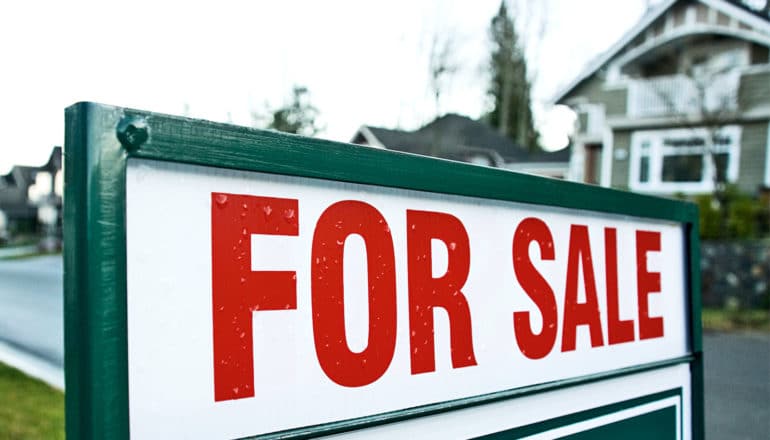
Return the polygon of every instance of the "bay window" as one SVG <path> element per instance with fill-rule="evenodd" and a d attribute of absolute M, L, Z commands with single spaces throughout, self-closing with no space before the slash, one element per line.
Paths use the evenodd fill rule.
<path fill-rule="evenodd" d="M 719 182 L 733 182 L 737 180 L 741 129 L 737 124 L 709 129 L 704 127 L 660 130 L 637 131 L 632 134 L 629 177 L 629 188 L 644 192 L 683 193 L 713 192 L 715 176 Z M 709 160 L 709 151 L 714 160 Z"/>

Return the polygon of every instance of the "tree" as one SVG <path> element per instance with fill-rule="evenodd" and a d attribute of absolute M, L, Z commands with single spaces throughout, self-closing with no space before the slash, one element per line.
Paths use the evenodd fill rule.
<path fill-rule="evenodd" d="M 441 116 L 441 109 L 440 102 L 442 94 L 449 86 L 452 76 L 458 71 L 460 66 L 454 57 L 455 49 L 455 41 L 452 34 L 446 34 L 440 35 L 436 33 L 433 38 L 430 53 L 429 63 L 430 77 L 430 86 L 435 103 L 436 117 Z"/>
<path fill-rule="evenodd" d="M 666 114 L 676 117 L 680 125 L 692 128 L 694 135 L 699 130 L 705 132 L 702 138 L 703 164 L 703 173 L 712 183 L 711 201 L 710 208 L 716 212 L 719 235 L 724 238 L 728 236 L 731 201 L 736 198 L 730 196 L 731 189 L 728 183 L 728 156 L 723 150 L 722 145 L 725 139 L 725 128 L 739 120 L 741 105 L 738 92 L 739 68 L 735 65 L 720 58 L 719 53 L 714 53 L 710 57 L 685 66 L 673 80 L 664 76 L 660 81 L 650 80 L 652 88 Z"/>
<path fill-rule="evenodd" d="M 443 93 L 448 90 L 452 78 L 458 71 L 460 67 L 459 63 L 455 59 L 455 47 L 454 38 L 451 33 L 435 33 L 432 41 L 429 59 L 430 87 L 435 103 L 435 120 L 441 116 L 441 98 Z M 442 140 L 440 130 L 432 130 L 432 143 L 429 152 L 430 156 L 438 157 Z"/>
<path fill-rule="evenodd" d="M 514 22 L 508 12 L 506 2 L 503 0 L 496 16 L 491 20 L 490 31 L 490 38 L 492 45 L 492 50 L 489 61 L 490 83 L 487 92 L 493 107 L 487 116 L 488 122 L 502 134 L 522 145 L 532 148 L 538 146 L 538 134 L 534 128 L 532 112 L 530 102 L 530 92 L 531 84 L 528 78 L 525 52 L 515 28 Z"/>
<path fill-rule="evenodd" d="M 265 128 L 288 133 L 312 136 L 323 130 L 321 126 L 317 125 L 316 119 L 319 113 L 318 109 L 310 103 L 309 94 L 307 87 L 295 85 L 292 90 L 292 96 L 290 102 L 276 109 L 267 109 L 267 118 L 254 112 L 253 111 L 252 117 L 256 125 L 265 127 Z"/>

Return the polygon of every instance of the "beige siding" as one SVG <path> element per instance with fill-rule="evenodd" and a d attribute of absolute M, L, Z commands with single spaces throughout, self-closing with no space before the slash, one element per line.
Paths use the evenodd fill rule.
<path fill-rule="evenodd" d="M 708 7 L 702 3 L 698 3 L 696 6 L 696 21 L 700 23 L 707 23 L 708 21 Z"/>
<path fill-rule="evenodd" d="M 600 91 L 602 87 L 602 81 L 595 76 L 597 75 L 593 75 L 592 77 L 584 81 L 572 90 L 563 100 L 564 102 L 568 102 L 578 97 L 585 97 L 590 100 L 592 100 L 591 97 L 596 95 Z"/>
<path fill-rule="evenodd" d="M 607 116 L 624 116 L 627 112 L 627 98 L 628 94 L 627 89 L 623 88 L 624 89 L 603 90 L 601 97 L 601 101 L 605 104 Z"/>
<path fill-rule="evenodd" d="M 744 124 L 741 136 L 741 145 L 739 169 L 739 178 L 738 185 L 743 191 L 754 193 L 757 189 L 764 181 L 765 166 L 767 159 L 768 125 L 768 121 Z"/>
<path fill-rule="evenodd" d="M 674 24 L 675 27 L 681 26 L 684 22 L 685 20 L 685 8 L 682 6 L 678 6 L 672 11 Z"/>
<path fill-rule="evenodd" d="M 730 17 L 720 11 L 717 16 L 717 23 L 718 25 L 727 26 L 730 24 Z"/>
<path fill-rule="evenodd" d="M 631 137 L 631 133 L 627 131 L 618 131 L 613 133 L 613 150 L 625 149 L 627 153 L 625 159 L 617 160 L 613 154 L 612 163 L 612 167 L 611 186 L 614 188 L 628 188 L 629 180 L 630 151 Z"/>
<path fill-rule="evenodd" d="M 770 72 L 761 72 L 753 74 L 746 74 L 741 77 L 739 96 L 739 102 L 744 110 L 753 108 L 761 105 L 770 106 Z"/>
<path fill-rule="evenodd" d="M 569 103 L 572 100 L 579 97 L 586 99 L 591 103 L 604 104 L 608 116 L 622 116 L 626 114 L 627 110 L 627 89 L 604 89 L 602 81 L 594 75 L 593 77 L 576 88 L 566 97 L 561 101 Z"/>

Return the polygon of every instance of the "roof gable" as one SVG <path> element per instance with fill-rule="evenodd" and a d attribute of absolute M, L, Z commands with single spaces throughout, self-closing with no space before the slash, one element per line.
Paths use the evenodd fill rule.
<path fill-rule="evenodd" d="M 697 5 L 700 9 L 713 10 L 717 21 L 717 26 L 724 16 L 727 20 L 734 19 L 739 24 L 744 34 L 751 32 L 756 33 L 764 44 L 770 46 L 770 18 L 757 11 L 751 9 L 735 0 L 664 0 L 645 14 L 636 25 L 632 28 L 619 40 L 608 49 L 591 60 L 580 74 L 554 96 L 553 102 L 558 103 L 564 99 L 579 86 L 620 55 L 625 51 L 629 50 L 630 46 L 637 42 L 647 33 L 656 31 L 655 27 L 664 26 L 662 22 L 668 19 L 667 15 L 677 6 L 681 5 L 685 8 L 688 4 Z"/>

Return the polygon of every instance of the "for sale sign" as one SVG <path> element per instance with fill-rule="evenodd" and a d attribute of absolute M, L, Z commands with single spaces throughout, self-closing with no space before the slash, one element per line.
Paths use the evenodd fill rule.
<path fill-rule="evenodd" d="M 68 283 L 67 394 L 75 386 L 77 404 L 113 399 L 114 408 L 93 408 L 90 418 L 68 412 L 71 434 L 144 438 L 212 438 L 340 436 L 445 438 L 612 437 L 631 430 L 655 438 L 700 438 L 702 421 L 699 331 L 692 305 L 697 298 L 697 279 L 692 268 L 695 211 L 687 204 L 371 149 L 82 103 L 69 111 L 70 180 L 69 213 L 101 237 L 85 237 L 85 229 L 68 229 L 70 274 Z M 78 187 L 78 173 L 90 170 L 98 185 Z M 97 261 L 108 265 L 109 275 L 82 266 Z M 105 334 L 84 333 L 82 324 L 101 326 Z M 93 299 L 97 287 L 110 298 Z M 119 388 L 105 390 L 105 380 Z M 76 154 L 88 159 L 75 165 Z"/>

